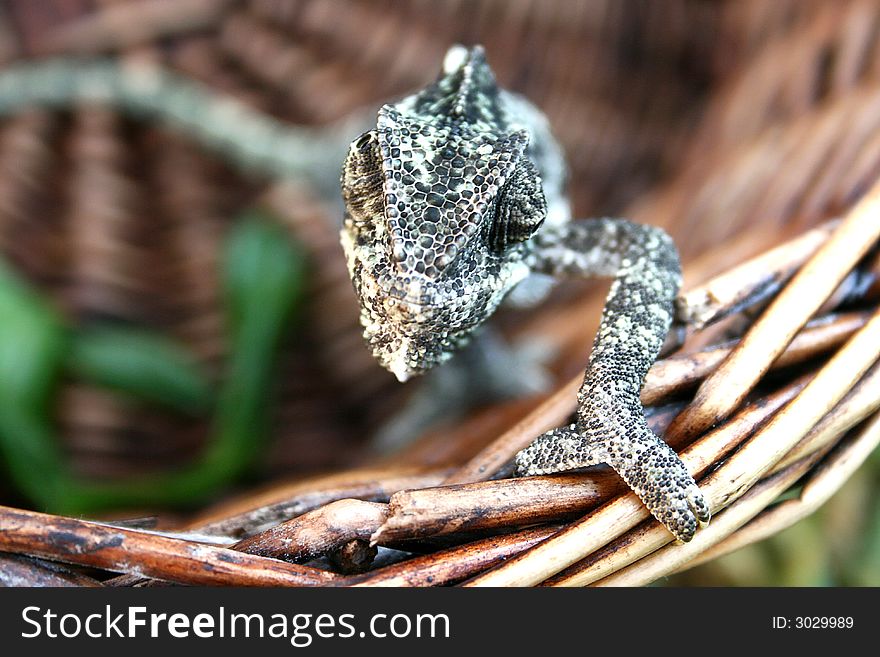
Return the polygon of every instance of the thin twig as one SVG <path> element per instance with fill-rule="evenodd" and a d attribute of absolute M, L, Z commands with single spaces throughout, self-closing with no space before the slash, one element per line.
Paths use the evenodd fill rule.
<path fill-rule="evenodd" d="M 91 566 L 115 572 L 135 574 L 183 583 L 201 585 L 273 586 L 311 586 L 331 584 L 337 577 L 328 572 L 222 548 L 148 534 L 129 529 L 113 528 L 86 521 L 0 506 L 0 550 L 21 553 L 69 563 Z"/>
<path fill-rule="evenodd" d="M 878 183 L 851 209 L 833 235 L 803 267 L 751 328 L 735 350 L 721 366 L 701 384 L 692 403 L 673 424 L 671 432 L 695 436 L 727 417 L 742 401 L 796 334 L 880 236 L 880 183 Z"/>
<path fill-rule="evenodd" d="M 0 587 L 98 587 L 102 586 L 101 582 L 87 576 L 72 571 L 62 565 L 27 556 L 11 554 L 0 554 Z"/>
<path fill-rule="evenodd" d="M 482 530 L 529 525 L 572 517 L 593 507 L 621 490 L 621 480 L 609 469 L 579 474 L 541 476 L 457 485 L 426 489 L 403 491 L 392 496 L 384 522 L 371 537 L 373 544 L 386 544 L 390 542 Z"/>
<path fill-rule="evenodd" d="M 676 303 L 678 320 L 697 328 L 701 328 L 774 293 L 791 277 L 796 270 L 826 242 L 840 221 L 834 220 L 828 222 L 725 272 L 698 286 L 692 288 L 678 298 Z"/>
<path fill-rule="evenodd" d="M 291 561 L 306 561 L 317 557 L 357 539 L 368 540 L 377 527 L 385 520 L 388 512 L 387 505 L 350 499 L 333 502 L 303 515 L 270 528 L 258 534 L 239 541 L 233 548 L 244 552 Z"/>
<path fill-rule="evenodd" d="M 812 473 L 797 497 L 784 501 L 765 510 L 734 534 L 712 546 L 687 563 L 682 563 L 676 571 L 682 571 L 715 559 L 780 532 L 816 511 L 842 486 L 880 442 L 880 415 L 876 415 L 855 441 L 848 442 Z"/>
<path fill-rule="evenodd" d="M 242 499 L 225 502 L 199 516 L 187 525 L 190 529 L 208 533 L 242 536 L 251 534 L 274 523 L 290 519 L 312 510 L 341 499 L 358 499 L 366 501 L 387 501 L 392 494 L 400 490 L 433 486 L 439 484 L 450 471 L 442 469 L 425 471 L 423 467 L 370 468 L 333 474 L 290 483 L 275 484 L 262 492 L 253 493 Z"/>
<path fill-rule="evenodd" d="M 538 543 L 558 531 L 559 526 L 551 526 L 523 530 L 518 532 L 479 540 L 375 570 L 359 579 L 351 580 L 356 586 L 444 586 L 464 580 Z"/>

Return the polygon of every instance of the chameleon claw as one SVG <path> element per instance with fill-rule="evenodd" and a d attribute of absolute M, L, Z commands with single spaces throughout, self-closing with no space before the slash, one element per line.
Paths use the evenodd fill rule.
<path fill-rule="evenodd" d="M 684 468 L 683 464 L 678 461 L 679 468 L 671 468 L 673 474 L 666 470 L 659 480 L 654 481 L 661 486 L 655 495 L 641 490 L 651 491 L 653 483 L 648 481 L 644 489 L 636 491 L 654 516 L 671 532 L 678 542 L 686 543 L 692 540 L 698 529 L 706 526 L 711 518 L 710 510 L 699 488 Z"/>
<path fill-rule="evenodd" d="M 689 491 L 688 498 L 689 505 L 697 520 L 700 528 L 707 527 L 711 519 L 711 511 L 706 501 L 698 487 L 696 485 Z"/>

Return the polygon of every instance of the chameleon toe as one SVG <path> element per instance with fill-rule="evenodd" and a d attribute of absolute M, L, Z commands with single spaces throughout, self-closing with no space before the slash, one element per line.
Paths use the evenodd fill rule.
<path fill-rule="evenodd" d="M 596 465 L 605 461 L 605 452 L 600 445 L 589 443 L 576 429 L 575 424 L 551 430 L 541 435 L 528 447 L 517 454 L 515 458 L 516 475 L 523 476 L 546 474 Z"/>
<path fill-rule="evenodd" d="M 707 502 L 701 492 L 698 486 L 694 485 L 689 489 L 687 497 L 691 510 L 699 523 L 700 527 L 704 527 L 708 525 L 711 519 L 711 511 Z"/>

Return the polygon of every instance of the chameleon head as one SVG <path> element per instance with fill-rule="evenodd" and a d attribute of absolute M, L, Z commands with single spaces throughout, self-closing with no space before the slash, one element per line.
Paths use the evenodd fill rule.
<path fill-rule="evenodd" d="M 498 90 L 480 49 L 476 48 L 446 60 L 453 63 L 433 85 L 395 105 L 381 107 L 376 128 L 358 137 L 351 145 L 343 169 L 341 185 L 346 208 L 342 239 L 350 274 L 360 303 L 365 337 L 379 362 L 402 381 L 448 359 L 495 309 L 506 293 L 529 273 L 526 261 L 528 240 L 544 219 L 546 208 L 540 177 L 526 152 L 529 137 L 524 130 L 503 130 L 500 118 L 495 116 Z"/>

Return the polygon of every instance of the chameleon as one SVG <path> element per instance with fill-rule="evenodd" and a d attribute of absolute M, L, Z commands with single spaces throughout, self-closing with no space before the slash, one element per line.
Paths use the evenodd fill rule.
<path fill-rule="evenodd" d="M 613 278 L 577 401 L 575 423 L 542 434 L 515 456 L 515 474 L 522 476 L 552 473 L 606 463 L 616 471 L 656 518 L 680 541 L 689 541 L 710 518 L 709 506 L 678 454 L 648 428 L 639 396 L 646 373 L 658 355 L 673 319 L 675 299 L 681 284 L 680 258 L 672 239 L 660 229 L 617 218 L 573 220 L 564 191 L 566 171 L 562 152 L 543 113 L 521 95 L 500 88 L 480 46 L 450 48 L 438 78 L 421 90 L 378 109 L 375 127 L 353 139 L 342 167 L 341 189 L 345 207 L 340 237 L 359 307 L 365 341 L 380 364 L 403 382 L 446 362 L 472 340 L 502 302 L 540 277 L 600 276 Z"/>
<path fill-rule="evenodd" d="M 361 309 L 365 337 L 380 363 L 402 380 L 427 372 L 463 350 L 503 300 L 533 297 L 542 287 L 541 276 L 614 276 L 579 397 L 576 423 L 546 432 L 515 457 L 518 474 L 531 475 L 609 463 L 644 502 L 649 510 L 679 539 L 688 541 L 711 514 L 697 486 L 673 450 L 647 428 L 638 395 L 646 372 L 656 357 L 672 319 L 672 304 L 681 282 L 677 251 L 667 235 L 655 228 L 612 218 L 573 221 L 564 190 L 566 171 L 563 155 L 543 114 L 525 98 L 499 88 L 481 47 L 452 47 L 437 80 L 421 91 L 380 108 L 375 128 L 361 134 L 347 148 L 349 124 L 314 130 L 290 126 L 163 69 L 104 60 L 84 61 L 54 60 L 18 64 L 0 72 L 0 118 L 34 105 L 63 109 L 83 101 L 106 103 L 137 117 L 151 117 L 185 132 L 241 167 L 282 178 L 304 178 L 324 189 L 329 163 L 345 158 L 342 177 L 343 215 L 342 244 Z M 475 360 L 485 368 L 497 355 Z"/>

